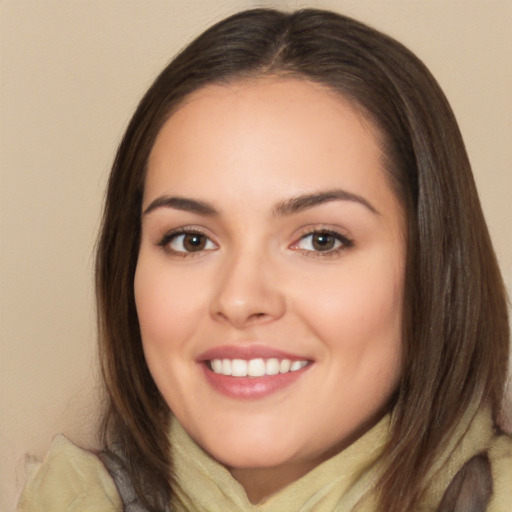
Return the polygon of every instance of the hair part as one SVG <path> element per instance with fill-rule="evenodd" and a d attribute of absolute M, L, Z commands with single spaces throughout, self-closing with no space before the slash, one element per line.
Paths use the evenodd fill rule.
<path fill-rule="evenodd" d="M 319 83 L 352 103 L 374 125 L 380 135 L 388 178 L 407 216 L 407 252 L 404 305 L 402 377 L 394 399 L 393 428 L 384 456 L 387 468 L 379 484 L 381 510 L 414 510 L 424 490 L 426 473 L 471 402 L 489 403 L 496 419 L 500 411 L 507 371 L 509 337 L 505 290 L 482 212 L 461 134 L 445 96 L 423 63 L 400 43 L 352 19 L 325 11 L 309 9 L 288 14 L 273 10 L 257 9 L 239 13 L 213 26 L 191 43 L 164 69 L 139 104 L 117 152 L 109 182 L 97 254 L 96 280 L 101 364 L 109 402 L 103 428 L 105 444 L 118 443 L 126 455 L 126 463 L 141 501 L 151 510 L 161 510 L 173 492 L 167 433 L 169 410 L 152 379 L 144 359 L 134 297 L 133 283 L 140 240 L 142 199 L 147 162 L 155 140 L 163 124 L 190 94 L 207 85 L 271 76 L 287 77 Z"/>

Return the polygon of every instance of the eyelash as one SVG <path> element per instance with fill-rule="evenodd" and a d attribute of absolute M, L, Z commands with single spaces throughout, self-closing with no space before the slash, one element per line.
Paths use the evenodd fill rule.
<path fill-rule="evenodd" d="M 192 235 L 196 235 L 205 239 L 207 244 L 209 242 L 216 245 L 204 232 L 199 229 L 193 228 L 185 227 L 165 234 L 157 244 L 160 247 L 167 253 L 171 254 L 178 257 L 185 258 L 195 257 L 200 255 L 206 251 L 213 250 L 211 249 L 203 249 L 196 251 L 179 251 L 171 248 L 170 244 L 180 236 Z"/>
<path fill-rule="evenodd" d="M 304 232 L 297 241 L 292 245 L 292 249 L 296 250 L 309 257 L 318 258 L 322 258 L 335 257 L 344 251 L 354 246 L 354 241 L 334 230 L 320 227 Z M 313 237 L 316 235 L 321 235 L 331 237 L 334 239 L 334 243 L 340 243 L 337 247 L 323 251 L 317 250 L 301 249 L 298 245 L 309 237 Z"/>
<path fill-rule="evenodd" d="M 298 240 L 291 245 L 291 248 L 309 257 L 316 257 L 320 258 L 335 257 L 344 251 L 354 246 L 354 241 L 334 230 L 319 227 L 308 231 L 302 234 Z M 177 250 L 171 248 L 170 244 L 181 236 L 192 235 L 196 235 L 205 239 L 205 244 L 209 243 L 216 245 L 201 229 L 185 227 L 165 234 L 157 244 L 160 247 L 167 253 L 183 258 L 196 257 L 207 251 L 211 251 L 211 248 L 206 249 L 202 248 L 197 251 Z M 299 247 L 299 244 L 308 238 L 316 235 L 321 235 L 334 238 L 334 244 L 339 243 L 337 247 L 323 251 L 319 250 L 304 249 Z"/>

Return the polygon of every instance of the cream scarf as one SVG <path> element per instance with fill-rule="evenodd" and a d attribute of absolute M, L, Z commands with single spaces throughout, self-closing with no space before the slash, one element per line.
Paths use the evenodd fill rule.
<path fill-rule="evenodd" d="M 176 500 L 173 504 L 175 512 L 334 512 L 375 512 L 377 508 L 374 486 L 379 475 L 380 464 L 378 460 L 387 440 L 391 419 L 389 414 L 354 443 L 301 478 L 260 503 L 254 505 L 249 501 L 243 488 L 231 475 L 229 471 L 203 451 L 188 435 L 175 418 L 171 423 L 170 437 L 176 478 Z M 512 441 L 506 436 L 499 437 L 494 435 L 490 411 L 483 410 L 475 414 L 475 407 L 466 413 L 454 435 L 428 475 L 429 487 L 421 511 L 431 511 L 435 510 L 450 481 L 464 463 L 475 454 L 489 449 L 496 492 L 488 511 L 505 512 L 512 511 Z"/>

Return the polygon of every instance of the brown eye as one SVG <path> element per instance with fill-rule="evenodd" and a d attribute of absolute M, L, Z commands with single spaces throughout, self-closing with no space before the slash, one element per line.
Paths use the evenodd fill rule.
<path fill-rule="evenodd" d="M 203 250 L 206 245 L 206 239 L 203 235 L 193 234 L 184 235 L 183 243 L 183 247 L 189 252 L 193 252 Z"/>
<path fill-rule="evenodd" d="M 326 251 L 334 249 L 336 245 L 337 239 L 332 235 L 328 233 L 316 233 L 310 236 L 312 237 L 311 243 L 314 249 L 318 251 Z"/>
<path fill-rule="evenodd" d="M 169 248 L 174 252 L 191 253 L 214 249 L 215 245 L 208 237 L 200 233 L 180 233 L 173 235 L 168 244 Z"/>
<path fill-rule="evenodd" d="M 353 242 L 349 239 L 341 234 L 340 233 L 326 230 L 318 230 L 305 235 L 294 245 L 294 248 L 301 250 L 307 253 L 315 254 L 336 255 L 339 251 L 353 246 Z"/>

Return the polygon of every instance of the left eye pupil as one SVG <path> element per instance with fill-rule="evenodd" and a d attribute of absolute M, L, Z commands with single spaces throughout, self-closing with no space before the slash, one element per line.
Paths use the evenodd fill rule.
<path fill-rule="evenodd" d="M 195 234 L 188 234 L 184 236 L 183 244 L 185 249 L 190 252 L 200 251 L 205 248 L 206 243 L 206 239 L 204 236 Z"/>
<path fill-rule="evenodd" d="M 320 251 L 324 251 L 328 250 L 333 249 L 336 241 L 334 236 L 327 233 L 318 233 L 313 236 L 312 244 L 315 249 Z"/>

